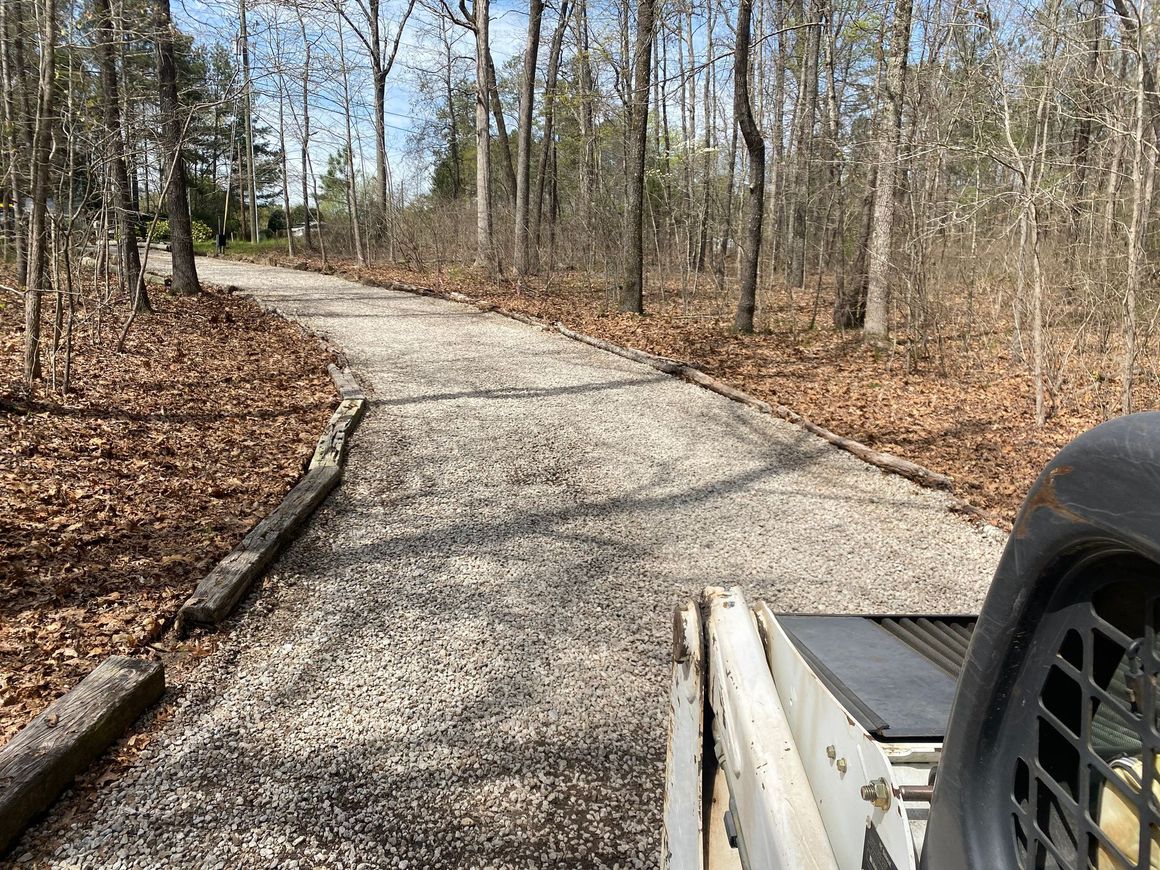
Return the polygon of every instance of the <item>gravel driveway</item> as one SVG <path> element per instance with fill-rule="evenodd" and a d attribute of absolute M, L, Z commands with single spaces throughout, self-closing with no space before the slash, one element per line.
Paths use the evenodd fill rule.
<path fill-rule="evenodd" d="M 623 359 L 470 307 L 376 289 L 316 274 L 201 259 L 203 279 L 246 288 L 344 346 L 373 400 L 354 442 L 346 480 L 272 571 L 218 648 L 176 690 L 175 713 L 123 778 L 99 791 L 95 815 L 67 800 L 12 854 L 58 867 L 520 867 L 653 867 L 658 857 L 672 607 L 708 584 L 737 584 L 780 609 L 815 611 L 961 611 L 979 606 L 1001 544 L 948 513 L 943 497 L 868 466 L 789 425 Z"/>

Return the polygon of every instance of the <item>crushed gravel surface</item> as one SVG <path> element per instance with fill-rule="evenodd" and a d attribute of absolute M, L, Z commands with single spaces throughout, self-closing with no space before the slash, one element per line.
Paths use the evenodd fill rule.
<path fill-rule="evenodd" d="M 255 867 L 400 868 L 653 867 L 658 860 L 672 607 L 708 584 L 736 584 L 782 610 L 946 612 L 977 608 L 999 554 L 1002 539 L 949 514 L 944 497 L 872 468 L 794 427 L 624 359 L 474 308 L 362 286 L 315 274 L 202 259 L 202 279 L 245 288 L 341 344 L 372 397 L 342 485 L 277 564 L 218 648 L 177 688 L 174 714 L 122 778 L 97 792 L 93 812 L 78 813 L 67 799 L 12 854 L 20 862 L 61 867 Z"/>

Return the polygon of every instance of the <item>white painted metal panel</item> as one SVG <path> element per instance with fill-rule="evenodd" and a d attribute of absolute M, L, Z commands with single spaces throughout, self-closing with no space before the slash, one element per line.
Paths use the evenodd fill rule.
<path fill-rule="evenodd" d="M 714 715 L 714 731 L 734 806 L 745 865 L 756 870 L 803 870 L 838 867 L 771 673 L 753 617 L 739 589 L 706 588 L 709 691 Z"/>
<path fill-rule="evenodd" d="M 802 794 L 812 795 L 840 870 L 861 869 L 866 831 L 872 824 L 899 870 L 914 870 L 915 854 L 906 808 L 894 792 L 897 784 L 888 758 L 875 741 L 842 706 L 812 670 L 763 601 L 754 607 L 766 647 L 768 665 L 810 788 Z M 890 785 L 890 804 L 883 809 L 862 798 L 861 787 L 881 777 Z"/>
<path fill-rule="evenodd" d="M 690 602 L 674 615 L 674 645 L 670 699 L 670 729 L 666 762 L 666 780 L 661 851 L 661 870 L 703 870 L 703 848 L 702 767 L 704 707 L 704 660 L 702 627 L 698 606 Z"/>

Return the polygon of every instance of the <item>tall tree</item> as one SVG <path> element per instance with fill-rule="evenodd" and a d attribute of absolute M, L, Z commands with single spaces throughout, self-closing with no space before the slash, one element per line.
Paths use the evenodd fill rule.
<path fill-rule="evenodd" d="M 530 232 L 532 251 L 537 251 L 540 240 L 540 231 L 543 212 L 545 185 L 550 175 L 555 183 L 553 157 L 558 76 L 564 35 L 569 21 L 569 11 L 568 0 L 561 0 L 558 21 L 550 44 L 548 66 L 544 92 L 544 129 L 542 139 L 535 202 L 531 207 Z"/>
<path fill-rule="evenodd" d="M 295 4 L 304 53 L 301 81 L 301 103 L 302 107 L 301 124 L 300 160 L 301 166 L 301 193 L 303 208 L 303 240 L 308 251 L 313 249 L 311 230 L 312 219 L 310 206 L 308 169 L 309 163 L 309 148 L 311 137 L 310 97 L 311 89 L 312 44 L 307 32 L 305 15 L 301 5 Z"/>
<path fill-rule="evenodd" d="M 162 142 L 168 167 L 169 181 L 166 194 L 172 265 L 172 290 L 177 293 L 192 294 L 200 291 L 193 249 L 192 224 L 189 207 L 185 161 L 183 156 L 184 124 L 181 116 L 174 46 L 174 33 L 169 0 L 155 0 L 154 15 Z"/>
<path fill-rule="evenodd" d="M 791 287 L 799 288 L 804 287 L 807 232 L 811 224 L 807 219 L 810 197 L 811 167 L 818 97 L 820 26 L 811 23 L 805 30 L 805 43 L 802 53 L 798 87 L 798 103 L 794 112 L 797 120 L 796 142 L 794 147 L 793 184 L 789 209 L 789 252 L 787 281 Z M 811 16 L 816 16 L 817 11 L 811 2 L 809 10 Z"/>
<path fill-rule="evenodd" d="M 496 128 L 496 143 L 500 159 L 500 164 L 506 183 L 507 191 L 511 201 L 514 205 L 517 187 L 516 178 L 506 121 L 498 86 L 494 62 L 489 44 L 487 51 L 487 59 L 491 110 Z"/>
<path fill-rule="evenodd" d="M 765 171 L 765 141 L 755 121 L 749 91 L 752 0 L 739 0 L 736 27 L 734 82 L 734 114 L 747 149 L 749 161 L 749 181 L 746 222 L 742 254 L 739 299 L 734 321 L 734 330 L 743 333 L 753 333 L 758 270 L 761 248 L 764 207 Z"/>
<path fill-rule="evenodd" d="M 530 0 L 527 39 L 524 56 L 524 65 L 519 108 L 518 147 L 516 189 L 514 265 L 517 274 L 523 276 L 534 270 L 535 251 L 534 241 L 529 245 L 529 218 L 532 136 L 532 125 L 536 76 L 543 8 L 543 0 Z"/>
<path fill-rule="evenodd" d="M 574 8 L 574 20 L 577 60 L 577 87 L 580 104 L 579 109 L 582 141 L 582 154 L 579 164 L 579 209 L 584 229 L 589 237 L 594 237 L 593 203 L 596 197 L 598 162 L 594 105 L 595 101 L 595 86 L 589 48 L 589 29 L 587 13 L 587 0 L 576 0 Z"/>
<path fill-rule="evenodd" d="M 620 309 L 643 315 L 644 265 L 643 236 L 644 186 L 647 145 L 648 116 L 652 65 L 651 60 L 655 12 L 655 0 L 637 0 L 636 33 L 633 57 L 633 86 L 629 103 L 626 225 L 626 245 L 623 280 L 620 297 Z"/>
<path fill-rule="evenodd" d="M 393 39 L 389 39 L 386 32 L 387 26 L 382 17 L 383 9 L 382 0 L 367 0 L 356 4 L 362 14 L 364 27 L 360 27 L 343 12 L 357 37 L 362 41 L 370 59 L 374 98 L 374 111 L 373 124 L 375 133 L 376 195 L 380 230 L 385 232 L 388 224 L 391 205 L 389 194 L 388 167 L 386 140 L 386 83 L 395 63 L 405 28 L 415 6 L 415 0 L 409 0 L 404 12 L 395 28 Z"/>
<path fill-rule="evenodd" d="M 249 53 L 249 35 L 247 23 L 247 0 L 239 0 L 240 43 L 243 78 L 244 135 L 246 154 L 246 183 L 249 195 L 249 238 L 251 242 L 259 242 L 259 237 L 256 171 L 253 116 L 253 88 L 251 79 Z"/>
<path fill-rule="evenodd" d="M 1123 31 L 1125 47 L 1134 57 L 1135 122 L 1132 133 L 1133 154 L 1132 167 L 1132 209 L 1127 231 L 1127 271 L 1124 294 L 1122 326 L 1124 346 L 1122 369 L 1122 386 L 1121 409 L 1125 415 L 1133 411 L 1133 392 L 1137 337 L 1137 303 L 1142 290 L 1145 249 L 1145 234 L 1152 197 L 1155 164 L 1154 151 L 1147 148 L 1146 119 L 1150 112 L 1149 97 L 1152 81 L 1147 53 L 1145 0 L 1138 0 L 1135 19 L 1121 11 L 1125 0 L 1115 0 Z M 1152 111 L 1153 120 L 1158 114 Z"/>
<path fill-rule="evenodd" d="M 111 170 L 112 190 L 122 276 L 133 302 L 134 312 L 148 312 L 151 308 L 144 282 L 139 280 L 140 262 L 136 234 L 136 213 L 133 208 L 126 157 L 126 139 L 122 126 L 120 87 L 116 56 L 118 41 L 113 24 L 109 0 L 92 0 L 94 18 L 96 25 L 96 48 L 100 73 L 105 132 L 109 165 Z"/>
<path fill-rule="evenodd" d="M 39 18 L 41 27 L 39 75 L 31 159 L 32 203 L 28 234 L 28 252 L 27 283 L 25 290 L 25 345 L 24 378 L 29 385 L 40 377 L 41 307 L 41 294 L 48 289 L 48 258 L 47 207 L 50 190 L 49 170 L 51 157 L 50 150 L 55 113 L 54 104 L 54 86 L 56 35 L 56 0 L 45 0 Z"/>
<path fill-rule="evenodd" d="M 489 0 L 474 0 L 473 16 L 472 21 L 476 39 L 476 185 L 477 207 L 477 251 L 476 264 L 494 272 L 496 265 L 495 248 L 492 227 L 492 207 L 489 98 L 491 79 L 489 40 L 489 25 L 490 19 Z"/>
<path fill-rule="evenodd" d="M 0 103 L 3 107 L 3 146 L 7 149 L 8 159 L 5 188 L 0 196 L 10 199 L 10 208 L 5 209 L 6 228 L 12 239 L 15 251 L 17 284 L 23 286 L 27 281 L 27 258 L 28 250 L 23 213 L 22 185 L 24 181 L 25 163 L 33 151 L 33 126 L 25 79 L 27 71 L 23 58 L 23 37 L 22 28 L 29 17 L 21 16 L 18 0 L 0 3 Z"/>
<path fill-rule="evenodd" d="M 889 328 L 890 282 L 897 172 L 901 134 L 907 63 L 911 32 L 912 0 L 895 0 L 884 84 L 885 105 L 879 132 L 880 146 L 877 162 L 877 181 L 874 197 L 873 219 L 868 250 L 868 277 L 864 335 L 869 341 L 886 341 Z"/>
<path fill-rule="evenodd" d="M 345 113 L 345 150 L 347 182 L 346 193 L 352 237 L 352 245 L 357 263 L 361 265 L 365 263 L 360 226 L 355 166 L 354 161 L 354 149 L 350 106 L 351 98 L 343 32 L 343 20 L 337 21 L 338 33 L 339 61 L 343 102 L 348 109 Z"/>

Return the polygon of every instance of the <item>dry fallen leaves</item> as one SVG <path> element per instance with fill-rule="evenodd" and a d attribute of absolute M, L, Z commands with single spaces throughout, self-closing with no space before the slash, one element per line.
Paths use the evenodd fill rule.
<path fill-rule="evenodd" d="M 335 402 L 335 392 L 326 374 L 327 352 L 297 327 L 245 300 L 210 289 L 198 298 L 157 297 L 157 314 L 137 319 L 124 355 L 111 353 L 117 330 L 106 324 L 98 337 L 95 318 L 86 319 L 75 331 L 74 389 L 65 397 L 43 388 L 30 395 L 21 385 L 22 313 L 15 304 L 0 308 L 0 513 L 6 520 L 0 527 L 0 743 L 109 655 L 139 651 L 158 638 L 176 610 L 208 568 L 230 550 L 254 523 L 270 511 L 298 477 Z M 51 306 L 45 314 L 46 330 L 52 323 Z"/>

